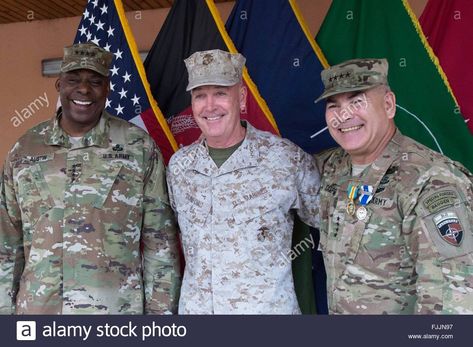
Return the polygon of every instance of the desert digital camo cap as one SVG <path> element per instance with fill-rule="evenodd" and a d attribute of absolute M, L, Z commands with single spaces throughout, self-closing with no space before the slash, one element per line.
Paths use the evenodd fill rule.
<path fill-rule="evenodd" d="M 321 100 L 337 94 L 368 89 L 379 85 L 388 84 L 387 73 L 388 75 L 388 63 L 386 59 L 378 59 L 368 58 L 366 59 L 357 59 L 349 60 L 339 64 L 329 67 L 321 72 L 321 76 L 325 89 L 323 93 L 315 102 L 317 102 Z"/>
<path fill-rule="evenodd" d="M 189 82 L 186 90 L 189 91 L 197 87 L 207 85 L 232 86 L 241 81 L 242 75 L 242 70 L 246 60 L 244 56 L 238 53 L 231 53 L 217 49 L 204 51 L 196 52 L 183 61 L 185 62 L 189 77 Z"/>
<path fill-rule="evenodd" d="M 61 67 L 61 72 L 67 72 L 80 69 L 87 69 L 92 70 L 106 77 L 109 75 L 109 68 L 113 58 L 113 54 L 92 43 L 78 43 L 64 48 L 64 55 Z"/>

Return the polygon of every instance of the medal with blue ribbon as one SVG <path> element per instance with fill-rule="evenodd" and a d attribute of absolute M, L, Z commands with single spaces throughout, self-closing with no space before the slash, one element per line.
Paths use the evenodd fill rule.
<path fill-rule="evenodd" d="M 349 184 L 347 191 L 347 193 L 349 201 L 347 205 L 346 210 L 349 215 L 353 215 L 355 212 L 355 206 L 354 201 L 356 198 L 358 194 L 358 189 L 357 185 L 351 184 Z"/>
<path fill-rule="evenodd" d="M 359 200 L 361 206 L 357 209 L 356 214 L 358 220 L 363 220 L 367 217 L 368 212 L 365 206 L 366 205 L 372 200 L 373 196 L 373 187 L 370 185 L 361 185 L 359 189 L 359 195 L 360 193 Z"/>

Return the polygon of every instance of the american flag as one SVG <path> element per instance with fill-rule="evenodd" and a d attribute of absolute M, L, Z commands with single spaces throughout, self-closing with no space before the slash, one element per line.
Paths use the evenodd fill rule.
<path fill-rule="evenodd" d="M 153 138 L 161 150 L 166 163 L 177 148 L 177 145 L 169 128 L 150 91 L 143 65 L 127 20 L 125 14 L 121 0 L 89 0 L 81 19 L 74 43 L 81 43 L 92 42 L 102 47 L 114 55 L 110 70 L 110 91 L 106 103 L 106 110 L 111 114 L 131 122 L 146 130 Z"/>

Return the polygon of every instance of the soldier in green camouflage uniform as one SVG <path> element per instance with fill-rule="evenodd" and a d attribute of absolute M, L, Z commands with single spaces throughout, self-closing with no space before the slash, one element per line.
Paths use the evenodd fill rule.
<path fill-rule="evenodd" d="M 190 314 L 300 314 L 300 309 L 297 301 L 289 257 L 295 212 L 305 222 L 313 226 L 318 226 L 318 199 L 319 177 L 314 159 L 291 142 L 269 133 L 257 130 L 248 123 L 240 121 L 240 109 L 246 103 L 246 89 L 242 86 L 241 75 L 245 59 L 242 55 L 216 50 L 195 53 L 185 61 L 189 74 L 188 90 L 192 90 L 192 110 L 196 121 L 203 133 L 203 138 L 195 143 L 180 150 L 171 158 L 168 169 L 168 181 L 171 203 L 177 214 L 182 237 L 186 265 L 179 306 L 179 313 Z M 306 248 L 310 247 L 310 240 L 306 240 Z"/>
<path fill-rule="evenodd" d="M 321 195 L 321 233 L 320 246 L 323 252 L 327 273 L 329 308 L 331 314 L 473 314 L 473 250 L 472 175 L 463 166 L 401 134 L 393 122 L 396 108 L 395 97 L 388 87 L 387 78 L 388 65 L 386 59 L 357 59 L 334 66 L 321 72 L 326 90 L 319 99 L 327 99 L 326 118 L 330 133 L 342 147 L 318 155 L 318 162 L 322 172 Z"/>
<path fill-rule="evenodd" d="M 152 139 L 143 130 L 104 111 L 105 101 L 109 86 L 108 69 L 113 55 L 92 44 L 78 44 L 66 48 L 60 76 L 56 84 L 61 98 L 62 108 L 52 120 L 41 123 L 30 130 L 14 145 L 6 160 L 1 181 L 0 234 L 0 314 L 144 314 L 171 313 L 176 310 L 180 280 L 176 247 L 176 232 L 174 219 L 168 201 L 163 162 L 160 153 Z"/>

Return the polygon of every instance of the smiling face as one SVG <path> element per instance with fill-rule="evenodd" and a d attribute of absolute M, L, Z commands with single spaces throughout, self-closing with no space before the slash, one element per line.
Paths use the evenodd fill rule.
<path fill-rule="evenodd" d="M 76 136 L 82 136 L 96 125 L 105 107 L 106 98 L 109 91 L 109 79 L 91 70 L 80 69 L 73 71 L 62 73 L 56 83 L 56 88 L 60 95 L 60 99 L 62 107 L 62 116 L 60 121 L 60 125 L 69 135 Z"/>
<path fill-rule="evenodd" d="M 393 93 L 385 86 L 378 86 L 365 91 L 343 93 L 332 96 L 327 99 L 326 112 L 326 119 L 330 133 L 336 142 L 347 152 L 351 155 L 352 162 L 356 164 L 368 164 L 374 161 L 382 152 L 394 134 L 395 132 L 394 117 L 396 108 L 395 97 Z"/>
<path fill-rule="evenodd" d="M 197 87 L 191 91 L 192 110 L 194 115 L 195 120 L 206 139 L 209 146 L 216 148 L 228 148 L 238 143 L 244 139 L 245 135 L 245 129 L 240 122 L 240 108 L 245 105 L 247 92 L 245 87 L 239 83 L 233 86 L 217 86 L 213 85 Z"/>

